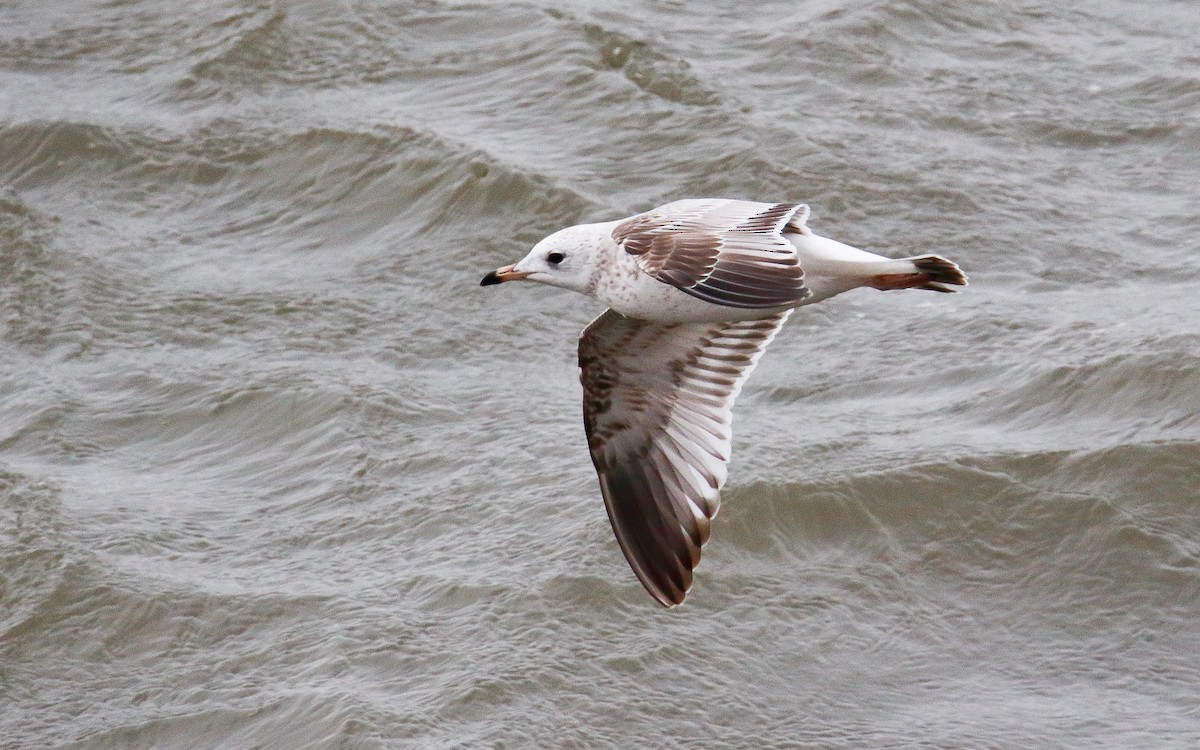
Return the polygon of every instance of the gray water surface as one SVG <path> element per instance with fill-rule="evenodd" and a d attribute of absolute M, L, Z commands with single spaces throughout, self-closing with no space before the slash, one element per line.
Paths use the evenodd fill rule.
<path fill-rule="evenodd" d="M 730 2 L 0 2 L 0 748 L 1197 748 L 1200 742 L 1200 20 L 1193 2 L 1096 0 L 1068 4 L 925 1 Z M 810 203 L 815 231 L 886 255 L 946 254 L 972 275 L 963 295 L 861 290 L 798 312 L 767 352 L 736 406 L 734 452 L 722 510 L 687 604 L 663 611 L 642 591 L 612 538 L 583 438 L 574 341 L 600 307 L 577 294 L 523 285 L 479 289 L 478 278 L 564 224 L 613 218 L 698 195 Z"/>

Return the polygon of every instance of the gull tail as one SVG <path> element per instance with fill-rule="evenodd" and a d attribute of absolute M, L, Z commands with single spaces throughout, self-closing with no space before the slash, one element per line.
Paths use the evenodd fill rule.
<path fill-rule="evenodd" d="M 913 288 L 948 293 L 956 292 L 946 285 L 964 286 L 968 285 L 968 278 L 954 262 L 937 255 L 925 255 L 915 257 L 900 259 L 886 263 L 880 263 L 877 272 L 866 278 L 865 285 L 882 290 L 905 289 Z"/>

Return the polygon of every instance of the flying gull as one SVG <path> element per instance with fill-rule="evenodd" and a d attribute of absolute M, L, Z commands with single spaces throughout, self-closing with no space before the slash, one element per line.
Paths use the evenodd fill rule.
<path fill-rule="evenodd" d="M 668 608 L 684 601 L 718 507 L 731 447 L 731 409 L 742 385 L 792 310 L 858 287 L 953 292 L 947 285 L 967 285 L 967 278 L 955 263 L 934 254 L 893 260 L 817 235 L 807 227 L 807 205 L 718 199 L 680 200 L 625 219 L 565 228 L 538 242 L 524 259 L 486 274 L 481 286 L 525 279 L 581 292 L 606 304 L 609 308 L 587 326 L 578 340 L 585 432 L 612 527 L 626 559 L 646 590 Z"/>

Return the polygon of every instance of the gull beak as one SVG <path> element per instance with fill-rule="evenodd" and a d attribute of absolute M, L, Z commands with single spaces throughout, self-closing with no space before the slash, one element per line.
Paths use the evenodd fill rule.
<path fill-rule="evenodd" d="M 485 286 L 497 284 L 508 281 L 512 281 L 524 279 L 531 275 L 531 273 L 514 270 L 515 264 L 499 268 L 489 273 L 481 280 L 480 285 Z"/>

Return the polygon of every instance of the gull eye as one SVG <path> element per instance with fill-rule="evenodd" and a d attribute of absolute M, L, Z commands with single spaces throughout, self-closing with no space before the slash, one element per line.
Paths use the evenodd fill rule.
<path fill-rule="evenodd" d="M 550 252 L 546 257 L 547 262 L 553 265 L 556 265 L 562 262 L 566 258 L 565 254 L 558 252 Z"/>

